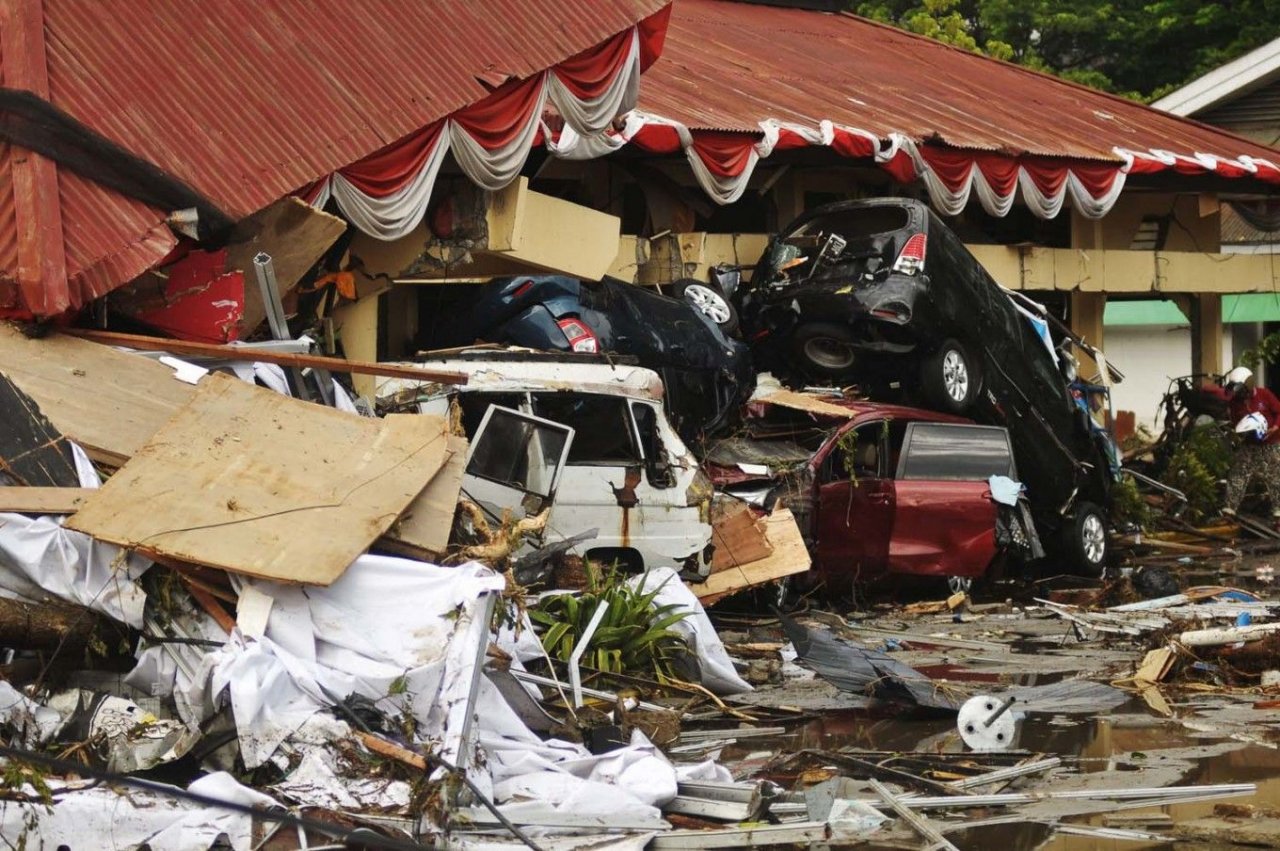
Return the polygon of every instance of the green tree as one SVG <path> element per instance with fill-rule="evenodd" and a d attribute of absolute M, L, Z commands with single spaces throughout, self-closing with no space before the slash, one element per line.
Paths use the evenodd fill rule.
<path fill-rule="evenodd" d="M 1091 86 L 1141 100 L 1151 100 L 1280 35 L 1280 0 L 1237 0 L 1233 2 L 1201 2 L 1197 0 L 854 0 L 850 6 L 860 14 L 964 48 L 981 52 Z"/>

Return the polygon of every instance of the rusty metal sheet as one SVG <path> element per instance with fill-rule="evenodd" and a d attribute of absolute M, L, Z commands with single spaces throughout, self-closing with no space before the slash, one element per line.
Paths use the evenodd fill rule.
<path fill-rule="evenodd" d="M 1116 162 L 1115 146 L 1138 150 L 1165 149 L 1188 155 L 1198 152 L 1233 158 L 1243 155 L 1275 159 L 1278 152 L 1257 143 L 1123 99 L 853 16 L 716 0 L 681 0 L 675 4 L 663 55 L 647 74 L 640 98 L 640 109 L 678 121 L 693 129 L 759 131 L 759 121 L 770 118 L 816 128 L 822 119 L 871 132 L 882 139 L 893 133 L 967 149 Z"/>

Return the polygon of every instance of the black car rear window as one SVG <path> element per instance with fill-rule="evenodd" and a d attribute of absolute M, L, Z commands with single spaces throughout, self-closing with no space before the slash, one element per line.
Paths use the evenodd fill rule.
<path fill-rule="evenodd" d="M 853 240 L 877 234 L 894 232 L 906 227 L 910 220 L 909 211 L 904 207 L 893 205 L 879 206 L 857 207 L 821 216 L 805 224 L 801 230 L 800 234 L 812 234 L 818 232 L 837 233 L 849 240 Z"/>
<path fill-rule="evenodd" d="M 924 423 L 914 423 L 909 429 L 904 457 L 898 475 L 898 479 L 968 481 L 986 481 L 991 475 L 1014 476 L 1014 468 L 1007 433 L 1004 429 L 993 427 Z"/>

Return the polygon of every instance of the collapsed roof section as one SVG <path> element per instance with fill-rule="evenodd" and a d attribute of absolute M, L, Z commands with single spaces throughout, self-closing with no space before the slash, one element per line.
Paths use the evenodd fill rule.
<path fill-rule="evenodd" d="M 538 135 L 544 105 L 551 103 L 573 129 L 590 137 L 636 104 L 638 76 L 661 52 L 671 0 L 492 0 L 482 6 L 433 0 L 416 4 L 372 0 L 355 4 L 326 0 L 280 4 L 230 0 L 194 5 L 163 0 L 143 0 L 124 15 L 109 4 L 36 0 L 4 5 L 0 44 L 0 315 L 50 316 L 81 306 L 155 266 L 176 244 L 167 220 L 180 210 L 159 199 L 191 198 L 205 232 L 211 223 L 240 220 L 289 194 L 307 189 L 311 199 L 330 192 L 356 224 L 385 239 L 408 231 L 424 214 L 437 168 L 450 147 L 464 172 L 487 188 L 501 187 L 517 175 Z"/>
<path fill-rule="evenodd" d="M 1007 215 L 1019 191 L 1032 212 L 1047 219 L 1059 214 L 1067 197 L 1083 215 L 1098 219 L 1111 208 L 1130 175 L 1162 173 L 1238 179 L 1241 192 L 1273 192 L 1280 183 L 1280 153 L 1244 139 L 1123 99 L 853 16 L 718 0 L 680 0 L 673 13 L 664 56 L 648 76 L 639 108 L 628 117 L 625 128 L 603 139 L 582 139 L 569 130 L 551 142 L 554 151 L 564 157 L 593 156 L 628 145 L 654 154 L 684 153 L 700 185 L 715 201 L 727 205 L 741 196 L 758 162 L 780 151 L 822 146 L 841 156 L 877 163 L 902 184 L 922 180 L 938 210 L 958 214 L 974 194 L 990 215 Z"/>

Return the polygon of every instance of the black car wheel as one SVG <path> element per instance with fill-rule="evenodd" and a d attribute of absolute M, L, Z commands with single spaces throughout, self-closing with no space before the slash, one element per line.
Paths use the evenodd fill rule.
<path fill-rule="evenodd" d="M 674 282 L 672 292 L 674 297 L 684 300 L 715 323 L 727 335 L 737 334 L 739 326 L 739 319 L 736 309 L 728 298 L 717 286 L 692 279 L 682 279 Z"/>
<path fill-rule="evenodd" d="M 829 378 L 846 378 L 857 362 L 853 333 L 846 327 L 830 323 L 809 323 L 799 327 L 792 336 L 791 342 L 794 356 L 804 371 L 818 377 Z"/>
<path fill-rule="evenodd" d="M 1108 547 L 1106 518 L 1100 508 L 1090 502 L 1080 502 L 1064 531 L 1067 537 L 1065 542 L 1067 555 L 1071 560 L 1072 568 L 1078 575 L 1095 578 L 1101 576 L 1105 568 Z"/>
<path fill-rule="evenodd" d="M 948 339 L 922 362 L 921 384 L 926 398 L 933 405 L 946 412 L 965 413 L 977 398 L 981 389 L 981 370 L 979 364 L 962 344 L 953 339 Z"/>

